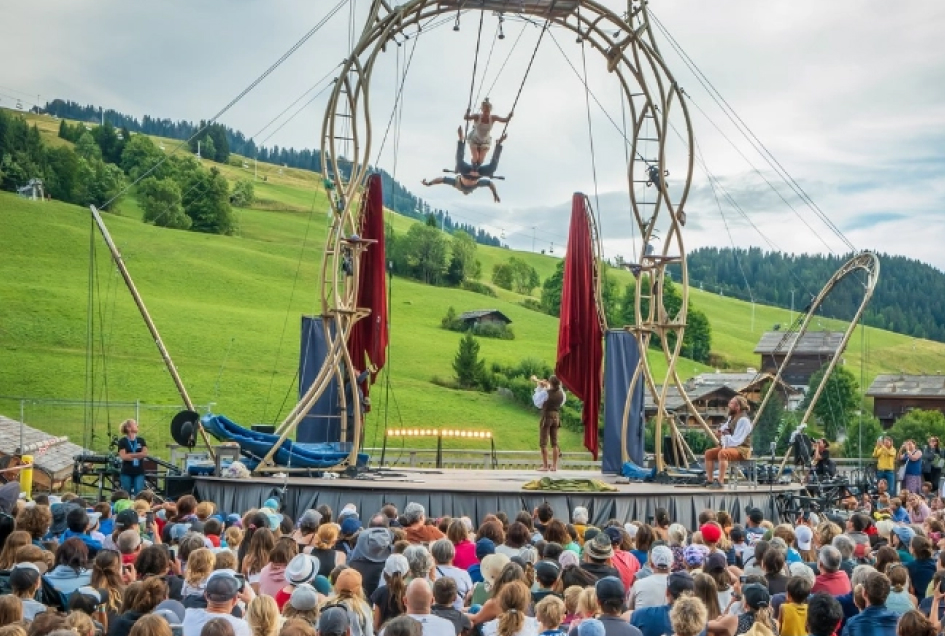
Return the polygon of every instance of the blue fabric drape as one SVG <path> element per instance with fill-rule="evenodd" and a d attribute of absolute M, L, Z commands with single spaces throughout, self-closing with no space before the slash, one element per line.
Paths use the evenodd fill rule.
<path fill-rule="evenodd" d="M 602 459 L 602 472 L 620 474 L 623 463 L 621 448 L 624 410 L 631 380 L 640 359 L 637 342 L 630 332 L 623 330 L 610 330 L 605 334 L 604 395 L 605 406 L 604 429 L 604 449 Z M 641 377 L 635 388 L 630 410 L 626 443 L 626 449 L 630 459 L 638 465 L 643 466 L 644 448 L 644 429 L 643 406 L 644 384 Z"/>

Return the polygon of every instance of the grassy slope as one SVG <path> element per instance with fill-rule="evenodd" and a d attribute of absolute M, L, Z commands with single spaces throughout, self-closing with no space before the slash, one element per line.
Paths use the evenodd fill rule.
<path fill-rule="evenodd" d="M 319 252 L 325 236 L 327 202 L 313 173 L 260 164 L 259 171 L 269 182 L 257 184 L 257 196 L 267 210 L 238 210 L 240 229 L 237 237 L 218 237 L 166 230 L 143 225 L 134 198 L 122 202 L 123 217 L 110 216 L 106 219 L 196 403 L 216 402 L 216 409 L 245 424 L 273 419 L 295 375 L 299 314 L 317 312 Z M 0 395 L 77 398 L 85 394 L 86 326 L 88 287 L 89 219 L 84 209 L 58 203 L 37 205 L 0 193 L 0 248 L 6 256 L 0 262 L 0 298 Z M 533 414 L 493 396 L 447 390 L 429 383 L 432 375 L 449 376 L 458 336 L 437 327 L 449 304 L 460 310 L 495 306 L 514 319 L 517 338 L 514 342 L 482 340 L 482 352 L 488 361 L 514 362 L 529 355 L 553 361 L 558 321 L 517 305 L 522 297 L 502 289 L 498 300 L 458 290 L 434 288 L 396 278 L 392 295 L 391 385 L 390 424 L 486 427 L 496 430 L 501 448 L 532 448 L 538 443 Z M 110 398 L 174 404 L 178 399 L 131 300 L 113 271 L 100 240 L 96 238 L 104 330 Z M 708 313 L 713 326 L 714 345 L 735 367 L 758 365 L 752 350 L 760 332 L 775 322 L 789 323 L 785 310 L 757 306 L 753 333 L 749 304 L 694 290 L 693 301 Z M 945 346 L 870 328 L 867 382 L 879 371 L 931 371 L 945 367 Z M 479 246 L 479 256 L 485 272 L 509 257 L 510 251 Z M 371 445 L 385 409 L 383 392 L 377 392 L 366 438 Z M 554 272 L 555 258 L 519 252 L 544 278 Z M 79 440 L 84 415 L 80 412 L 59 426 Z M 164 413 L 151 415 L 149 435 L 164 438 Z M 33 117 L 47 137 L 54 137 L 59 124 L 46 117 Z M 252 167 L 223 166 L 228 179 L 252 176 Z M 856 337 L 846 358 L 858 371 L 860 340 Z M 567 450 L 580 449 L 579 435 L 565 432 L 562 442 Z M 393 214 L 389 218 L 398 232 L 405 232 L 413 221 Z M 684 378 L 705 368 L 684 360 L 679 367 Z M 660 355 L 649 356 L 658 375 L 665 368 Z M 621 284 L 629 282 L 628 272 L 614 272 Z M 169 152 L 176 142 L 162 141 Z"/>

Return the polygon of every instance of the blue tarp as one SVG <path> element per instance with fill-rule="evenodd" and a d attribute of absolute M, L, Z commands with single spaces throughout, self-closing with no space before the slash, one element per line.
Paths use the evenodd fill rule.
<path fill-rule="evenodd" d="M 605 405 L 602 473 L 621 474 L 623 466 L 623 458 L 621 444 L 624 410 L 631 380 L 639 361 L 638 343 L 630 332 L 623 330 L 609 330 L 605 336 L 604 398 Z M 639 466 L 643 464 L 644 451 L 643 384 L 642 378 L 637 384 L 631 402 L 626 443 L 626 450 L 630 459 Z"/>
<path fill-rule="evenodd" d="M 323 469 L 334 467 L 348 457 L 351 445 L 342 443 L 296 443 L 288 438 L 274 456 L 276 465 L 297 468 Z M 242 427 L 221 415 L 208 414 L 201 418 L 204 428 L 218 440 L 238 443 L 242 451 L 262 458 L 269 452 L 278 440 L 279 436 L 253 431 Z M 368 453 L 358 453 L 357 466 L 366 466 L 369 459 Z"/>

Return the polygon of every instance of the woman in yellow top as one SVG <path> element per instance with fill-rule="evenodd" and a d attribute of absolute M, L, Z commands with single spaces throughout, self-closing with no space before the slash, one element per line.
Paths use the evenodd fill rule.
<path fill-rule="evenodd" d="M 893 439 L 889 436 L 884 436 L 877 440 L 873 453 L 873 457 L 877 459 L 877 481 L 884 479 L 887 481 L 887 486 L 890 493 L 895 494 L 898 490 L 896 482 L 895 466 L 896 458 L 896 450 L 893 444 Z"/>

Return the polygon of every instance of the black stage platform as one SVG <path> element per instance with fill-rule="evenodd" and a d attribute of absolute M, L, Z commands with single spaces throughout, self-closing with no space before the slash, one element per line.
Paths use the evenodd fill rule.
<path fill-rule="evenodd" d="M 212 500 L 224 511 L 241 511 L 260 506 L 269 497 L 285 488 L 283 499 L 285 512 L 296 518 L 306 509 L 327 503 L 336 513 L 347 503 L 356 503 L 364 521 L 386 503 L 392 503 L 401 510 L 411 500 L 423 504 L 429 516 L 469 516 L 477 521 L 490 512 L 504 511 L 511 517 L 522 509 L 531 510 L 543 501 L 550 502 L 558 515 L 569 517 L 575 506 L 584 506 L 589 510 L 592 523 L 601 523 L 609 519 L 650 521 L 656 508 L 665 507 L 671 518 L 692 529 L 701 510 L 728 510 L 736 522 L 744 522 L 746 506 L 760 507 L 769 519 L 776 516 L 778 495 L 798 494 L 800 485 L 756 486 L 741 484 L 721 490 L 712 490 L 701 487 L 643 483 L 616 484 L 616 477 L 585 471 L 562 471 L 547 473 L 531 470 L 387 469 L 354 479 L 334 479 L 299 477 L 238 480 L 209 477 L 196 477 L 195 492 L 198 498 Z M 545 476 L 564 478 L 598 479 L 617 487 L 619 491 L 596 493 L 522 490 L 523 483 Z"/>

